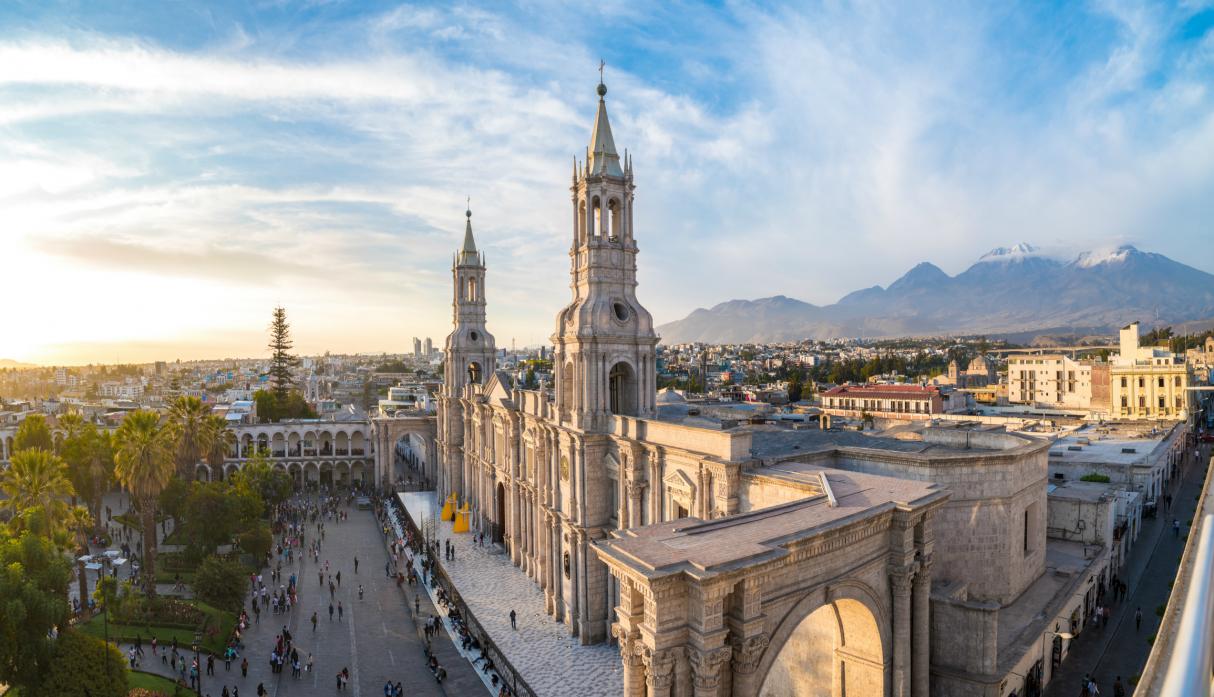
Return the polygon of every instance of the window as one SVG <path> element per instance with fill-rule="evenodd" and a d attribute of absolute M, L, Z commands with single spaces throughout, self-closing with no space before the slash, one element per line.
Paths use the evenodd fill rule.
<path fill-rule="evenodd" d="M 1128 384 L 1127 383 L 1127 378 L 1123 376 L 1120 380 L 1120 385 L 1122 389 L 1127 388 Z"/>
<path fill-rule="evenodd" d="M 1160 410 L 1164 410 L 1166 407 L 1166 398 L 1163 396 L 1159 396 L 1158 401 L 1158 406 Z"/>
<path fill-rule="evenodd" d="M 1181 387 L 1181 377 L 1179 376 L 1175 376 L 1174 379 L 1174 386 L 1177 387 Z"/>
<path fill-rule="evenodd" d="M 1145 388 L 1145 380 L 1143 377 L 1139 377 L 1138 380 L 1138 386 L 1141 390 L 1141 388 Z"/>
<path fill-rule="evenodd" d="M 1162 388 L 1165 387 L 1165 378 L 1163 377 L 1159 377 L 1158 380 L 1158 387 Z"/>

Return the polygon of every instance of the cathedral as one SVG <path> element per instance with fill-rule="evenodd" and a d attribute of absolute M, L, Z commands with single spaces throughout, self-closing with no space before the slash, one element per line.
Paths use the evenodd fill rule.
<path fill-rule="evenodd" d="M 557 314 L 553 336 L 555 394 L 517 389 L 507 374 L 495 370 L 495 343 L 486 326 L 486 263 L 476 248 L 469 210 L 464 242 L 453 263 L 453 332 L 446 338 L 444 384 L 439 398 L 438 425 L 441 494 L 455 492 L 471 504 L 476 524 L 509 550 L 510 557 L 544 588 L 548 613 L 567 623 L 584 644 L 607 639 L 613 590 L 605 566 L 589 552 L 590 543 L 623 524 L 641 525 L 661 518 L 663 503 L 647 485 L 650 470 L 643 465 L 650 456 L 635 435 L 619 433 L 618 416 L 653 417 L 656 397 L 656 337 L 651 316 L 636 297 L 636 246 L 632 210 L 634 184 L 631 161 L 617 152 L 605 104 L 606 85 L 598 84 L 599 101 L 585 162 L 575 164 L 571 188 L 573 215 L 569 252 L 572 301 Z M 679 513 L 707 513 L 707 508 L 684 499 Z M 698 463 L 706 455 L 688 452 L 696 479 L 706 476 Z"/>
<path fill-rule="evenodd" d="M 636 296 L 638 242 L 633 224 L 634 180 L 632 160 L 615 147 L 602 82 L 585 161 L 575 161 L 571 185 L 570 302 L 558 312 L 552 338 L 554 383 L 527 390 L 495 365 L 496 345 L 487 327 L 487 270 L 468 217 L 462 246 L 452 259 L 453 328 L 448 338 L 435 431 L 438 499 L 453 494 L 472 511 L 471 522 L 543 591 L 544 611 L 582 644 L 615 643 L 620 653 L 625 697 L 753 697 L 795 694 L 1003 697 L 1038 694 L 1066 653 L 1061 627 L 1082 625 L 1110 571 L 1108 551 L 1078 554 L 1046 536 L 1048 441 L 984 424 L 942 420 L 908 422 L 879 433 L 749 422 L 725 403 L 682 401 L 656 392 L 656 344 L 652 318 Z"/>

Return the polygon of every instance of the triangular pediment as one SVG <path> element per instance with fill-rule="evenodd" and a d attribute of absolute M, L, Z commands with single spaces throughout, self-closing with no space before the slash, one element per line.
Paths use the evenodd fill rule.
<path fill-rule="evenodd" d="M 684 492 L 689 495 L 695 491 L 695 485 L 691 478 L 681 470 L 674 469 L 663 478 L 663 483 L 673 492 Z"/>
<path fill-rule="evenodd" d="M 490 376 L 488 380 L 485 384 L 482 392 L 490 403 L 494 403 L 511 402 L 513 398 L 513 389 L 510 383 L 509 377 L 502 371 L 495 371 Z"/>

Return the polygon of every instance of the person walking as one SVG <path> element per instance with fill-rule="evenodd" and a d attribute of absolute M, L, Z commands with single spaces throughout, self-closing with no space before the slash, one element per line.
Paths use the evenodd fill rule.
<path fill-rule="evenodd" d="M 514 609 L 512 609 L 509 614 L 509 617 L 511 624 L 513 630 L 517 630 L 516 619 L 516 613 Z"/>
<path fill-rule="evenodd" d="M 334 613 L 334 607 L 332 602 L 331 600 L 329 607 L 329 615 L 330 621 L 332 621 Z"/>
<path fill-rule="evenodd" d="M 338 601 L 337 609 L 338 613 L 339 622 L 343 620 L 344 612 L 343 607 L 341 601 Z"/>
<path fill-rule="evenodd" d="M 358 572 L 358 566 L 359 562 L 357 557 L 356 555 L 353 559 L 354 573 L 357 574 Z"/>
<path fill-rule="evenodd" d="M 247 678 L 248 668 L 248 661 L 247 657 L 242 658 L 241 667 L 242 678 Z"/>
<path fill-rule="evenodd" d="M 1174 538 L 1178 539 L 1180 530 L 1180 524 L 1178 519 L 1174 519 L 1173 524 Z"/>
<path fill-rule="evenodd" d="M 314 611 L 311 616 L 311 621 L 313 632 L 317 631 L 316 630 L 318 620 L 317 613 Z"/>
<path fill-rule="evenodd" d="M 1135 628 L 1136 634 L 1140 629 L 1142 618 L 1142 614 L 1140 606 L 1135 612 Z"/>
<path fill-rule="evenodd" d="M 414 604 L 414 611 L 415 609 L 414 615 L 415 617 L 420 614 L 419 596 L 415 593 Z"/>
<path fill-rule="evenodd" d="M 1117 676 L 1115 681 L 1113 685 L 1113 697 L 1126 697 L 1125 689 L 1120 676 Z"/>

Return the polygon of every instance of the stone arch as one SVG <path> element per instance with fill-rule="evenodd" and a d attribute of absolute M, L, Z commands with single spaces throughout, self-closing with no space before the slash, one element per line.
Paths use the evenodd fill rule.
<path fill-rule="evenodd" d="M 609 411 L 613 414 L 619 415 L 636 416 L 639 408 L 639 401 L 637 372 L 628 361 L 621 360 L 615 363 L 611 368 L 608 375 L 609 389 Z"/>
<path fill-rule="evenodd" d="M 235 473 L 239 471 L 238 465 L 234 464 L 229 464 L 224 467 L 225 479 L 230 479 Z"/>
<path fill-rule="evenodd" d="M 758 693 L 759 697 L 773 697 L 790 694 L 818 697 L 838 697 L 851 694 L 888 695 L 891 687 L 892 643 L 886 613 L 878 595 L 866 584 L 852 579 L 823 590 L 811 592 L 789 610 L 773 632 L 769 645 L 760 661 L 758 674 L 763 676 Z"/>
<path fill-rule="evenodd" d="M 315 431 L 309 430 L 304 432 L 302 443 L 303 454 L 306 456 L 316 456 L 317 452 L 317 436 Z"/>
<path fill-rule="evenodd" d="M 297 432 L 292 432 L 287 435 L 287 453 L 288 457 L 301 457 L 302 455 L 301 435 Z"/>
<path fill-rule="evenodd" d="M 303 464 L 304 482 L 311 484 L 316 484 L 319 480 L 319 468 L 315 462 L 309 462 Z"/>
<path fill-rule="evenodd" d="M 338 431 L 335 437 L 334 453 L 338 456 L 349 456 L 350 439 L 349 435 L 344 431 Z"/>
<path fill-rule="evenodd" d="M 321 456 L 331 456 L 334 454 L 333 449 L 333 437 L 330 431 L 324 430 L 319 433 L 318 440 L 318 454 Z"/>
<path fill-rule="evenodd" d="M 286 438 L 282 432 L 275 432 L 271 439 L 271 453 L 273 457 L 286 457 Z"/>
<path fill-rule="evenodd" d="M 241 438 L 240 442 L 241 446 L 241 456 L 245 458 L 249 457 L 253 454 L 254 436 L 250 433 L 245 433 Z"/>
<path fill-rule="evenodd" d="M 474 361 L 470 361 L 467 367 L 467 371 L 469 384 L 481 384 L 484 377 L 482 368 L 479 362 Z"/>
<path fill-rule="evenodd" d="M 195 467 L 195 480 L 198 481 L 207 482 L 211 480 L 211 470 L 208 465 L 199 463 Z"/>
<path fill-rule="evenodd" d="M 623 223 L 622 208 L 620 202 L 617 198 L 613 197 L 608 200 L 606 207 L 607 215 L 607 233 L 610 241 L 619 241 L 622 237 L 622 221 Z"/>
<path fill-rule="evenodd" d="M 297 489 L 301 488 L 303 483 L 303 468 L 301 464 L 296 462 L 297 463 L 290 463 L 287 467 L 288 472 L 292 478 L 294 485 Z"/>
<path fill-rule="evenodd" d="M 365 434 L 360 430 L 354 430 L 350 437 L 350 455 L 355 456 L 363 456 L 366 452 L 367 440 Z"/>
<path fill-rule="evenodd" d="M 359 462 L 353 462 L 350 467 L 350 479 L 352 484 L 359 485 L 365 483 L 365 468 L 363 464 Z"/>
<path fill-rule="evenodd" d="M 338 461 L 334 467 L 334 483 L 341 486 L 348 486 L 350 482 L 350 466 L 348 462 L 344 461 Z"/>

